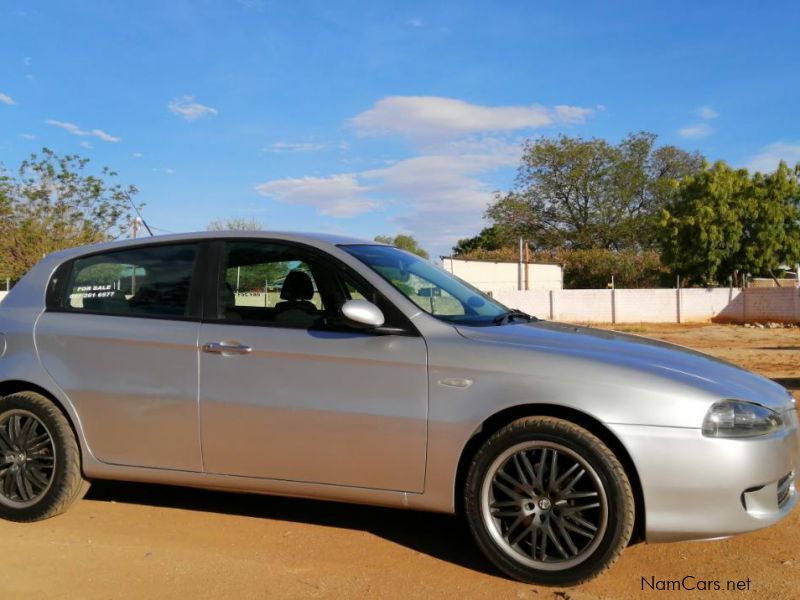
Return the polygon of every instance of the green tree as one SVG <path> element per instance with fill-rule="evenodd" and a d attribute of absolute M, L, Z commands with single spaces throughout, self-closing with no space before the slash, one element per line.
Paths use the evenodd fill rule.
<path fill-rule="evenodd" d="M 452 248 L 453 254 L 457 256 L 467 254 L 479 250 L 498 250 L 502 248 L 513 244 L 513 236 L 509 231 L 498 225 L 492 225 L 492 226 L 482 229 L 478 235 L 471 238 L 459 239 L 457 245 Z"/>
<path fill-rule="evenodd" d="M 123 234 L 131 220 L 133 198 L 137 192 L 136 187 L 112 182 L 117 173 L 104 166 L 97 174 L 87 173 L 90 160 L 76 155 L 59 155 L 44 147 L 40 154 L 33 153 L 14 173 L 0 167 L 0 272 L 0 276 L 18 279 L 45 255 L 65 248 L 115 239 Z"/>
<path fill-rule="evenodd" d="M 702 157 L 671 146 L 656 148 L 654 134 L 643 132 L 629 135 L 615 146 L 602 139 L 586 139 L 561 136 L 554 138 L 541 138 L 526 142 L 514 189 L 505 194 L 497 194 L 486 215 L 514 237 L 521 236 L 531 241 L 538 248 L 554 248 L 564 246 L 578 249 L 599 248 L 616 249 L 651 247 L 655 241 L 659 211 L 674 191 L 673 181 L 695 172 L 702 167 Z"/>
<path fill-rule="evenodd" d="M 374 240 L 378 242 L 388 244 L 404 250 L 408 251 L 421 257 L 427 259 L 429 258 L 429 253 L 421 247 L 415 238 L 409 235 L 401 234 L 394 236 L 380 235 L 375 237 Z"/>
<path fill-rule="evenodd" d="M 732 262 L 742 271 L 774 277 L 781 264 L 793 265 L 800 262 L 800 162 L 793 171 L 782 161 L 773 173 L 767 174 L 755 173 L 752 178 L 753 193 L 750 201 L 745 207 L 744 230 L 739 251 Z"/>
<path fill-rule="evenodd" d="M 727 282 L 731 276 L 738 285 L 739 274 L 770 275 L 783 263 L 793 264 L 800 259 L 800 185 L 798 181 L 799 165 L 792 171 L 782 162 L 774 173 L 750 175 L 746 169 L 733 169 L 720 161 L 698 173 L 683 179 L 677 187 L 672 200 L 662 211 L 661 227 L 662 260 L 672 270 L 694 283 L 709 285 Z"/>
<path fill-rule="evenodd" d="M 265 229 L 263 224 L 254 218 L 239 218 L 221 219 L 217 218 L 209 222 L 206 228 L 209 231 L 259 231 Z"/>

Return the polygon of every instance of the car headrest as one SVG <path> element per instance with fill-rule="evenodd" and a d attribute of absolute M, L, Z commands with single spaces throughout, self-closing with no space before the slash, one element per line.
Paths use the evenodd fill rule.
<path fill-rule="evenodd" d="M 288 301 L 297 301 L 312 300 L 314 292 L 312 280 L 306 272 L 296 270 L 290 272 L 286 277 L 283 284 L 280 295 L 281 299 Z"/>

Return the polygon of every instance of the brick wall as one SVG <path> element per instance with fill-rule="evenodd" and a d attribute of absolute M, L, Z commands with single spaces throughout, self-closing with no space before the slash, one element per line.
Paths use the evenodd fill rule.
<path fill-rule="evenodd" d="M 744 308 L 745 320 L 750 321 L 800 322 L 800 288 L 785 288 L 748 288 L 744 297 Z"/>

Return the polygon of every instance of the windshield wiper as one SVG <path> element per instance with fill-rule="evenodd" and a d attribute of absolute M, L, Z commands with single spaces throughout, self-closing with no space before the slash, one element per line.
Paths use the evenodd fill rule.
<path fill-rule="evenodd" d="M 505 312 L 495 317 L 492 322 L 497 325 L 501 325 L 512 322 L 516 319 L 523 319 L 529 322 L 537 321 L 539 319 L 519 310 L 514 309 Z"/>

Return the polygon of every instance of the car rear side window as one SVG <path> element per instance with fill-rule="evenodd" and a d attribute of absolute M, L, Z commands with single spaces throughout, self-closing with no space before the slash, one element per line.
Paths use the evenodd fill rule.
<path fill-rule="evenodd" d="M 194 244 L 151 246 L 98 254 L 76 259 L 73 263 L 68 283 L 64 286 L 61 306 L 68 311 L 141 317 L 181 318 L 189 315 L 189 293 L 197 250 Z"/>

